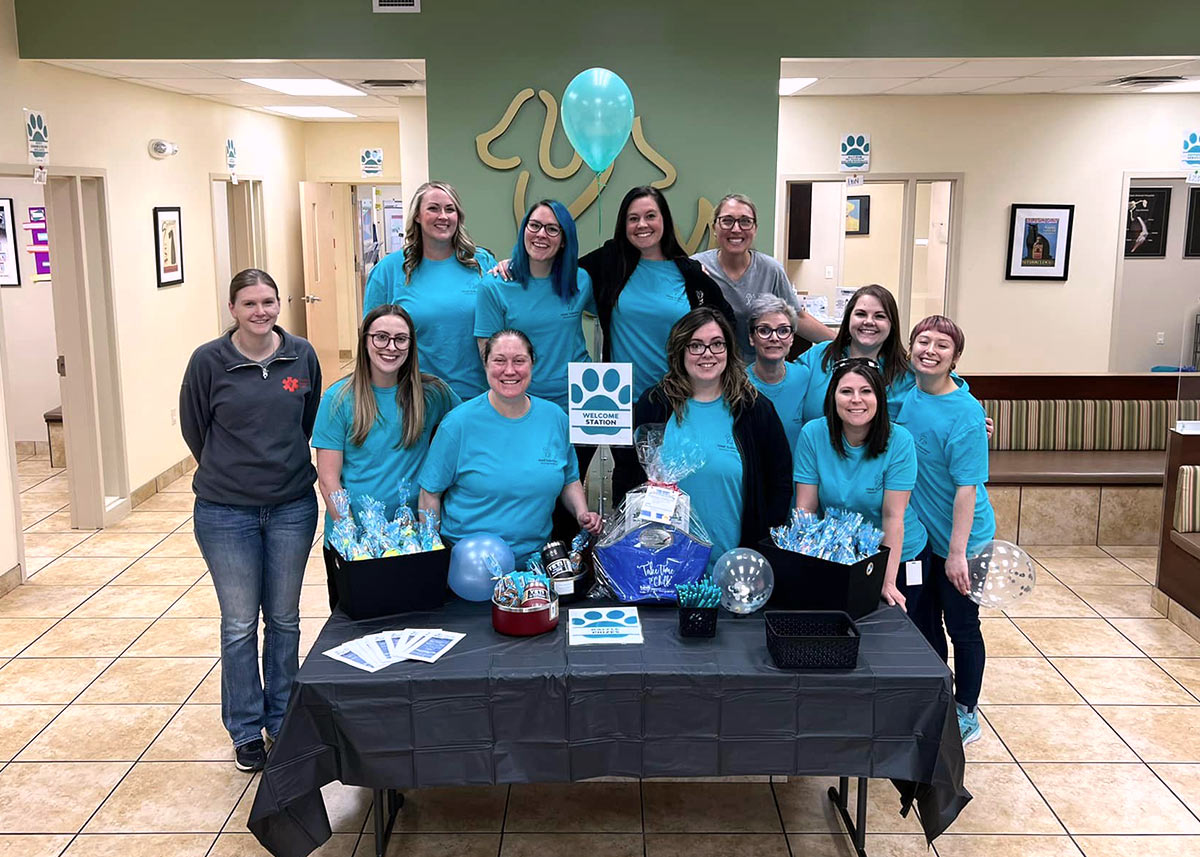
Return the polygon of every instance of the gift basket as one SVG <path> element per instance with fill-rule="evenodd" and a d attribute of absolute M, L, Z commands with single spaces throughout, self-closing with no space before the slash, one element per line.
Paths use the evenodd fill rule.
<path fill-rule="evenodd" d="M 495 631 L 512 636 L 533 636 L 551 631 L 557 626 L 559 615 L 559 597 L 547 575 L 533 571 L 501 573 L 496 579 L 492 601 L 492 622 Z"/>
<path fill-rule="evenodd" d="M 445 550 L 433 514 L 419 522 L 407 502 L 410 495 L 408 483 L 400 484 L 401 503 L 391 521 L 386 516 L 384 503 L 368 495 L 358 495 L 352 505 L 350 496 L 344 489 L 332 493 L 329 498 L 338 515 L 329 534 L 339 606 L 350 618 L 357 620 L 410 611 L 436 609 L 444 603 L 450 552 Z"/>
<path fill-rule="evenodd" d="M 646 484 L 629 491 L 621 505 L 605 524 L 605 532 L 594 549 L 596 584 L 594 594 L 627 603 L 675 603 L 677 585 L 696 582 L 704 575 L 712 548 L 711 542 L 699 518 L 692 512 L 689 496 L 678 488 L 678 482 L 704 465 L 704 456 L 699 446 L 685 438 L 673 439 L 669 445 L 664 444 L 665 427 L 660 424 L 640 426 L 635 433 L 635 449 L 649 480 Z"/>
<path fill-rule="evenodd" d="M 882 545 L 883 533 L 859 513 L 836 509 L 827 509 L 824 518 L 796 509 L 787 525 L 771 528 L 771 538 L 762 540 L 759 548 L 774 568 L 775 586 L 769 605 L 776 609 L 819 610 L 845 611 L 854 620 L 878 609 L 890 550 Z"/>

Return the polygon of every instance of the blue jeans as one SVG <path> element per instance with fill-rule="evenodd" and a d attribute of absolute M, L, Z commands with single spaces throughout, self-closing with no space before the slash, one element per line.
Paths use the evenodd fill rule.
<path fill-rule="evenodd" d="M 197 498 L 194 509 L 194 534 L 213 579 L 221 611 L 221 680 L 222 720 L 236 747 L 261 738 L 263 728 L 272 737 L 278 733 L 299 664 L 299 601 L 308 553 L 315 534 L 318 508 L 314 492 L 301 498 L 270 506 L 221 505 Z M 263 670 L 260 682 L 257 639 L 260 610 L 264 621 Z"/>

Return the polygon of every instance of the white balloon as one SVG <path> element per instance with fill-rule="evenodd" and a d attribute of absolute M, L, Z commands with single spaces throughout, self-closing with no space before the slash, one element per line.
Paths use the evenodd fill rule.
<path fill-rule="evenodd" d="M 967 559 L 970 585 L 969 598 L 980 606 L 1001 609 L 1016 603 L 1032 593 L 1035 583 L 1036 576 L 1034 563 L 1025 551 L 1018 546 L 1002 540 L 995 540 L 985 545 L 978 556 Z"/>
<path fill-rule="evenodd" d="M 717 560 L 713 572 L 713 580 L 721 593 L 721 605 L 731 612 L 739 614 L 749 614 L 761 608 L 771 596 L 774 586 L 774 576 L 772 566 L 761 553 L 747 548 L 735 548 L 728 551 Z"/>

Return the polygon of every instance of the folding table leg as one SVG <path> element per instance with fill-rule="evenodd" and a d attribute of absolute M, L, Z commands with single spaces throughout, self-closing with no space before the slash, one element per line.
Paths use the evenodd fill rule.
<path fill-rule="evenodd" d="M 840 777 L 838 788 L 831 787 L 827 790 L 829 798 L 837 810 L 844 826 L 852 838 L 857 857 L 867 857 L 865 847 L 868 780 L 863 777 L 857 778 L 857 793 L 856 820 L 852 821 L 848 811 L 848 777 Z"/>
<path fill-rule="evenodd" d="M 373 795 L 373 810 L 376 857 L 384 857 L 390 837 L 396 816 L 404 801 L 404 796 L 393 789 L 375 789 Z"/>

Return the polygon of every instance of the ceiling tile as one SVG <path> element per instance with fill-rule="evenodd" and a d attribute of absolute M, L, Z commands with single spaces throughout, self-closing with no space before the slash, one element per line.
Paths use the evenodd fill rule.
<path fill-rule="evenodd" d="M 314 77 L 313 73 L 298 63 L 283 61 L 234 60 L 221 61 L 205 60 L 189 62 L 191 66 L 202 70 L 209 74 L 235 79 L 250 78 L 305 78 Z"/>
<path fill-rule="evenodd" d="M 922 78 L 888 91 L 889 95 L 921 95 L 958 94 L 974 91 L 981 87 L 1004 82 L 1005 78 Z"/>
<path fill-rule="evenodd" d="M 1054 61 L 1043 59 L 973 59 L 963 61 L 959 64 L 942 72 L 937 73 L 937 77 L 973 77 L 1006 79 L 1034 74 L 1052 65 Z"/>
<path fill-rule="evenodd" d="M 368 79 L 402 79 L 425 80 L 423 62 L 416 64 L 401 60 L 303 60 L 302 65 L 311 71 L 330 78 L 350 81 Z"/>
<path fill-rule="evenodd" d="M 79 72 L 105 77 L 116 77 L 115 72 L 87 67 L 75 62 L 59 60 L 38 60 L 40 62 Z"/>
<path fill-rule="evenodd" d="M 134 78 L 175 79 L 213 77 L 212 73 L 183 62 L 175 61 L 131 60 L 72 60 L 71 62 L 82 70 L 86 70 L 107 76 Z"/>
<path fill-rule="evenodd" d="M 914 78 L 930 76 L 938 72 L 950 69 L 961 64 L 959 60 L 913 59 L 862 59 L 848 61 L 834 71 L 823 74 L 814 74 L 810 76 L 842 78 Z"/>
<path fill-rule="evenodd" d="M 1001 83 L 991 85 L 975 90 L 972 94 L 1020 94 L 1057 92 L 1078 87 L 1093 86 L 1102 82 L 1102 78 L 1094 77 L 1062 78 L 1024 77 Z"/>
<path fill-rule="evenodd" d="M 1152 71 L 1156 74 L 1190 76 L 1200 76 L 1200 60 L 1192 60 L 1179 63 L 1173 63 L 1159 67 Z"/>
<path fill-rule="evenodd" d="M 189 93 L 202 94 L 232 94 L 253 93 L 257 91 L 265 91 L 258 87 L 228 78 L 215 77 L 217 78 L 186 78 L 144 79 L 147 84 Z"/>
<path fill-rule="evenodd" d="M 862 95 L 881 94 L 905 84 L 913 82 L 914 78 L 825 78 L 799 91 L 795 97 L 810 95 Z"/>
<path fill-rule="evenodd" d="M 1037 76 L 1064 77 L 1095 76 L 1109 79 L 1122 76 L 1140 74 L 1162 68 L 1176 62 L 1169 58 L 1152 58 L 1123 60 L 1103 59 L 1081 59 L 1058 61 L 1037 73 Z"/>

